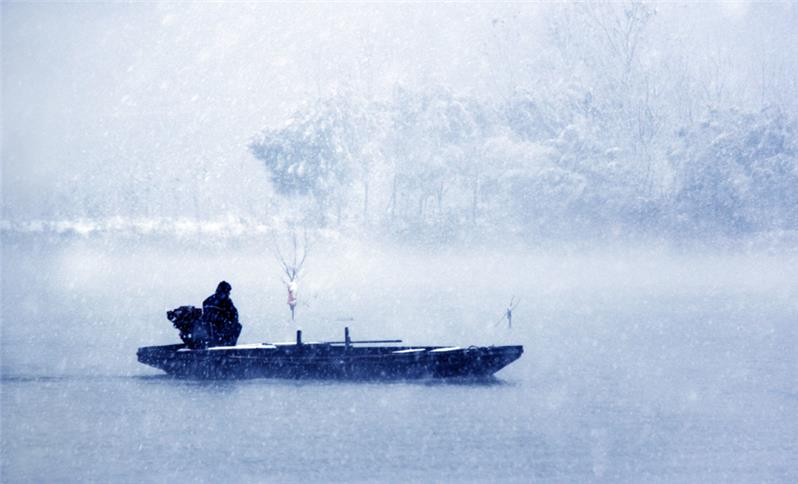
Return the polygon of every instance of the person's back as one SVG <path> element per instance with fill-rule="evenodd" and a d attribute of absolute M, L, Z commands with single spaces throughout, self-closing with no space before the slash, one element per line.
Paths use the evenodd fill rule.
<path fill-rule="evenodd" d="M 231 288 L 230 284 L 225 281 L 221 281 L 217 287 L 216 292 L 203 301 L 203 318 L 208 324 L 213 334 L 211 336 L 211 346 L 217 345 L 230 346 L 235 346 L 242 327 L 238 321 L 238 313 L 230 297 Z"/>

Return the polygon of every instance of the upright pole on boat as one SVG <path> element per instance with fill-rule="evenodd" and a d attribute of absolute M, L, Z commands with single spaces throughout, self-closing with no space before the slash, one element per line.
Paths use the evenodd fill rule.
<path fill-rule="evenodd" d="M 296 342 L 297 346 L 301 346 L 302 344 L 302 331 L 298 329 L 296 332 Z"/>
<path fill-rule="evenodd" d="M 349 350 L 351 343 L 351 341 L 349 333 L 349 328 L 347 327 L 345 327 L 345 341 L 344 339 L 345 345 L 345 350 Z"/>

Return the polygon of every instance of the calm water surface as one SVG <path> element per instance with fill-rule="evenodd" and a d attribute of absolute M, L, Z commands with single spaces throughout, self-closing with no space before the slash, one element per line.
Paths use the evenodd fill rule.
<path fill-rule="evenodd" d="M 363 337 L 402 337 L 410 344 L 524 343 L 526 354 L 488 383 L 340 383 L 267 380 L 208 382 L 175 380 L 136 363 L 135 347 L 172 342 L 176 337 L 162 313 L 166 308 L 201 300 L 220 278 L 233 279 L 235 299 L 246 325 L 242 340 L 257 341 L 267 334 L 289 335 L 278 278 L 269 278 L 268 261 L 246 252 L 189 253 L 179 260 L 165 259 L 168 250 L 77 245 L 5 248 L 2 303 L 2 482 L 137 481 L 259 482 L 334 481 L 460 481 L 795 482 L 798 478 L 798 360 L 796 353 L 798 314 L 795 257 L 758 256 L 718 258 L 710 262 L 678 257 L 609 256 L 597 263 L 595 257 L 545 256 L 506 260 L 501 257 L 459 257 L 431 263 L 409 256 L 396 262 L 382 254 L 344 251 L 342 267 L 360 259 L 357 270 L 318 263 L 305 285 L 304 331 L 334 338 L 345 323 Z M 511 292 L 522 296 L 512 330 L 494 324 Z M 367 271 L 368 292 L 358 270 Z"/>

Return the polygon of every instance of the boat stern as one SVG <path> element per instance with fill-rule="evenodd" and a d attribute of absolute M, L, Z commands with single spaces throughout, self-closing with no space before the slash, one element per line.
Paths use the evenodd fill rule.
<path fill-rule="evenodd" d="M 137 359 L 140 363 L 171 373 L 173 368 L 176 355 L 178 350 L 185 348 L 185 344 L 168 345 L 143 347 L 138 348 L 137 353 Z"/>

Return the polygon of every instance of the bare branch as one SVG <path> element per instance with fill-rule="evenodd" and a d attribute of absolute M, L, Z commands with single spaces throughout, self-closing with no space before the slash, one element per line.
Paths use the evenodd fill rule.
<path fill-rule="evenodd" d="M 300 261 L 297 266 L 297 271 L 301 270 L 304 264 L 309 248 L 309 244 L 308 240 L 307 229 L 305 228 L 303 232 L 303 253 Z"/>
<path fill-rule="evenodd" d="M 271 250 L 272 254 L 278 262 L 285 273 L 292 281 L 289 264 L 286 261 L 281 251 L 278 243 L 276 237 L 272 233 L 272 248 Z"/>
<path fill-rule="evenodd" d="M 291 252 L 289 255 L 290 259 L 287 259 L 281 248 L 276 236 L 272 234 L 272 246 L 271 250 L 275 258 L 279 263 L 281 267 L 288 279 L 287 283 L 293 282 L 299 278 L 309 251 L 310 244 L 306 229 L 303 229 L 303 241 L 301 243 L 295 230 L 291 230 L 290 241 L 290 246 Z"/>
<path fill-rule="evenodd" d="M 296 232 L 292 231 L 293 255 L 292 253 L 293 259 L 293 267 L 296 272 L 297 262 L 297 241 Z"/>

